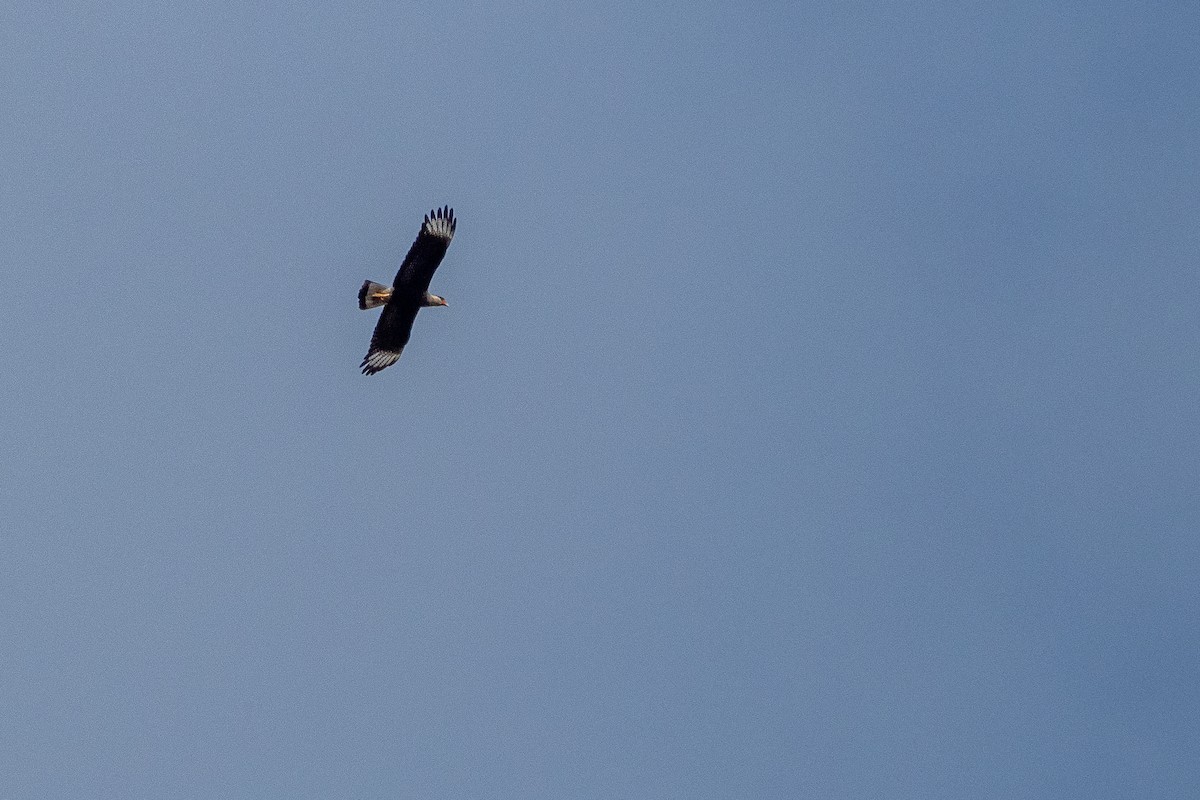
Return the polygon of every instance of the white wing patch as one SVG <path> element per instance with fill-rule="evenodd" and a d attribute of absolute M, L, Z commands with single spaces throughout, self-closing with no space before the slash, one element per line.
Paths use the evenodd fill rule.
<path fill-rule="evenodd" d="M 368 375 L 373 374 L 395 363 L 400 357 L 401 351 L 377 350 L 371 350 L 364 359 L 361 366 L 363 373 Z"/>
<path fill-rule="evenodd" d="M 424 231 L 428 234 L 444 239 L 448 241 L 452 239 L 454 234 L 454 218 L 448 215 L 431 217 L 426 216 L 423 227 Z"/>

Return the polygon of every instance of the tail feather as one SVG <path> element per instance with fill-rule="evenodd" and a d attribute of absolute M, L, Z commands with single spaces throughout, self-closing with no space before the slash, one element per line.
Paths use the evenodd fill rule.
<path fill-rule="evenodd" d="M 386 304 L 391 295 L 392 289 L 388 287 L 369 280 L 365 280 L 358 293 L 359 309 L 365 310 Z"/>

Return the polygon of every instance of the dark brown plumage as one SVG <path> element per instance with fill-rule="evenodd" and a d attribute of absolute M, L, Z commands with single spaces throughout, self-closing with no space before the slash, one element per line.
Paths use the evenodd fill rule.
<path fill-rule="evenodd" d="M 441 262 L 454 235 L 456 224 L 453 210 L 446 206 L 426 214 L 420 231 L 399 269 L 391 288 L 366 280 L 358 294 L 360 309 L 366 309 L 383 305 L 383 310 L 375 328 L 368 351 L 360 366 L 364 374 L 370 375 L 396 363 L 409 339 L 416 315 L 423 306 L 447 306 L 445 299 L 428 292 L 432 276 Z"/>

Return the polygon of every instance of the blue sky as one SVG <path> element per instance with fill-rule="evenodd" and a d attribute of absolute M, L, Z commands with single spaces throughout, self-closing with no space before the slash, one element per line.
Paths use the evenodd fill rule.
<path fill-rule="evenodd" d="M 0 239 L 5 258 L 0 491 L 0 797 L 265 797 L 913 797 L 1187 797 L 1200 779 L 1198 423 L 1200 14 L 1191 4 L 871 3 L 554 5 L 512 4 L 10 4 L 0 15 Z M 459 232 L 431 287 L 452 305 L 422 312 L 402 361 L 371 379 L 357 373 L 376 317 L 354 307 L 362 279 L 390 280 L 426 210 L 454 205 Z"/>

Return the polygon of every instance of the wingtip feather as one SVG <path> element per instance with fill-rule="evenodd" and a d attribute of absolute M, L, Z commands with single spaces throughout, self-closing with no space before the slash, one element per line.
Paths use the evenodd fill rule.
<path fill-rule="evenodd" d="M 393 364 L 400 359 L 400 352 L 384 350 L 371 350 L 364 358 L 360 365 L 360 369 L 364 375 L 373 375 Z"/>
<path fill-rule="evenodd" d="M 453 209 L 447 204 L 441 207 L 433 209 L 424 216 L 422 230 L 426 233 L 448 239 L 453 237 L 456 230 L 456 221 Z"/>

